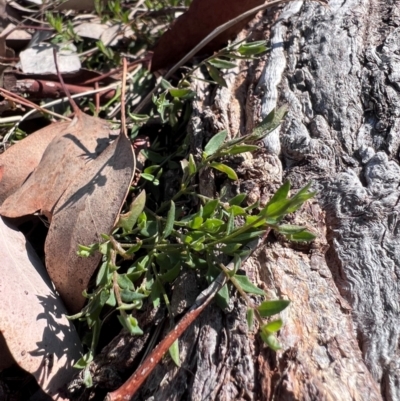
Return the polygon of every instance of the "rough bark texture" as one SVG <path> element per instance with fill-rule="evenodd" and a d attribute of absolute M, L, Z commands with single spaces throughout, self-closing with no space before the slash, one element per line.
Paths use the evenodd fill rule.
<path fill-rule="evenodd" d="M 289 219 L 292 223 L 305 225 L 318 234 L 318 240 L 312 245 L 296 245 L 288 243 L 278 236 L 270 235 L 267 243 L 244 267 L 248 275 L 274 298 L 281 297 L 292 300 L 292 304 L 283 314 L 285 325 L 278 338 L 284 349 L 275 353 L 263 346 L 254 334 L 248 331 L 245 321 L 246 308 L 241 299 L 233 299 L 230 312 L 224 313 L 212 305 L 181 339 L 182 369 L 176 369 L 166 360 L 146 383 L 134 400 L 350 400 L 400 400 L 399 339 L 399 274 L 400 244 L 398 229 L 400 169 L 398 162 L 400 142 L 400 4 L 389 0 L 331 0 L 328 7 L 312 2 L 296 1 L 285 7 L 280 14 L 268 13 L 253 26 L 254 38 L 270 36 L 271 48 L 265 62 L 241 65 L 241 70 L 228 74 L 228 88 L 219 89 L 196 103 L 191 125 L 194 150 L 219 129 L 227 128 L 232 136 L 250 132 L 255 122 L 276 106 L 285 103 L 289 104 L 289 112 L 284 124 L 266 139 L 264 150 L 243 160 L 237 168 L 241 184 L 227 186 L 229 193 L 248 192 L 250 203 L 258 198 L 263 204 L 286 178 L 297 188 L 312 180 L 320 195 Z M 208 176 L 201 189 L 204 193 L 214 193 L 213 180 Z M 267 24 L 272 18 L 274 23 L 270 31 Z"/>
<path fill-rule="evenodd" d="M 262 108 L 264 114 L 278 101 L 290 104 L 290 112 L 280 132 L 267 140 L 267 147 L 281 158 L 285 171 L 284 176 L 297 183 L 313 179 L 320 190 L 319 203 L 326 214 L 327 239 L 330 246 L 326 256 L 326 261 L 339 292 L 352 308 L 351 316 L 365 363 L 377 384 L 384 400 L 400 400 L 399 361 L 399 277 L 398 264 L 400 256 L 397 223 L 400 172 L 398 154 L 400 142 L 399 121 L 399 26 L 400 6 L 394 2 L 362 1 L 331 2 L 329 9 L 313 3 L 296 2 L 287 7 L 274 27 L 272 37 L 272 53 L 258 89 L 263 89 Z"/>

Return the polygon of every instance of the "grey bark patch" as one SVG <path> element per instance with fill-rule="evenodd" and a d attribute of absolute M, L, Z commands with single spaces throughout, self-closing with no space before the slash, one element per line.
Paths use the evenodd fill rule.
<path fill-rule="evenodd" d="M 331 1 L 329 9 L 314 3 L 304 3 L 297 15 L 282 19 L 274 29 L 273 36 L 279 36 L 279 25 L 284 25 L 285 34 L 280 36 L 285 45 L 286 70 L 281 74 L 279 102 L 288 102 L 289 115 L 282 127 L 280 136 L 281 152 L 286 177 L 295 180 L 301 177 L 315 180 L 320 189 L 319 200 L 325 209 L 330 249 L 327 260 L 341 295 L 350 303 L 358 340 L 365 361 L 386 400 L 400 400 L 399 375 L 400 371 L 399 346 L 399 265 L 400 246 L 397 233 L 399 169 L 398 163 L 400 98 L 398 81 L 399 5 L 374 1 L 349 1 L 344 3 Z"/>

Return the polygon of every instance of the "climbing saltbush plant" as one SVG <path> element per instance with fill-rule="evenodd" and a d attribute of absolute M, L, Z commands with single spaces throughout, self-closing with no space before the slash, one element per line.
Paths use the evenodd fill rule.
<path fill-rule="evenodd" d="M 286 181 L 263 208 L 258 203 L 245 205 L 246 194 L 239 194 L 226 201 L 208 198 L 197 193 L 198 174 L 207 169 L 212 169 L 232 180 L 238 179 L 235 171 L 228 164 L 229 157 L 259 149 L 257 143 L 278 126 L 285 114 L 285 107 L 270 113 L 251 134 L 238 138 L 227 140 L 227 131 L 220 131 L 207 143 L 201 156 L 197 161 L 192 153 L 180 159 L 181 176 L 180 185 L 173 197 L 163 202 L 153 210 L 148 205 L 148 195 L 144 187 L 162 179 L 162 167 L 153 164 L 145 180 L 134 189 L 135 197 L 126 213 L 121 214 L 112 235 L 103 235 L 104 241 L 90 246 L 80 246 L 79 253 L 82 257 L 87 257 L 98 251 L 102 253 L 103 259 L 93 290 L 84 294 L 89 301 L 83 310 L 72 318 L 84 320 L 91 330 L 90 351 L 76 364 L 82 368 L 91 360 L 95 351 L 102 323 L 102 310 L 106 305 L 118 311 L 118 318 L 122 326 L 135 336 L 143 333 L 131 311 L 141 308 L 148 297 L 156 308 L 163 301 L 169 309 L 168 289 L 184 268 L 194 269 L 209 282 L 213 281 L 223 270 L 230 281 L 217 294 L 218 304 L 223 308 L 229 304 L 230 286 L 235 286 L 248 302 L 248 322 L 251 327 L 255 316 L 259 322 L 260 334 L 263 341 L 276 351 L 280 347 L 275 335 L 282 325 L 281 319 L 266 322 L 262 319 L 279 313 L 289 305 L 288 300 L 267 300 L 265 292 L 253 284 L 246 275 L 239 272 L 242 259 L 248 252 L 247 243 L 272 229 L 282 234 L 292 241 L 311 241 L 316 237 L 304 227 L 281 223 L 287 214 L 295 212 L 309 199 L 314 196 L 309 184 L 290 197 L 290 183 Z M 233 258 L 235 268 L 228 271 L 221 262 L 223 256 Z M 253 294 L 263 299 L 256 307 L 246 294 Z M 197 205 L 196 211 L 191 207 Z"/>

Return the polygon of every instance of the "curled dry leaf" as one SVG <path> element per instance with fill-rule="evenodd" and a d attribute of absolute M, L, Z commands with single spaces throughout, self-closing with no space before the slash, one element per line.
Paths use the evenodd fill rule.
<path fill-rule="evenodd" d="M 44 391 L 56 399 L 62 399 L 58 392 L 72 377 L 75 371 L 72 367 L 81 354 L 81 347 L 79 339 L 74 327 L 65 317 L 66 312 L 62 302 L 53 290 L 48 276 L 39 258 L 31 246 L 26 241 L 23 234 L 17 231 L 8 223 L 0 218 L 0 258 L 2 262 L 1 267 L 0 294 L 1 298 L 0 311 L 0 369 L 8 367 L 4 362 L 13 362 L 12 358 L 21 367 L 32 374 Z M 8 357 L 8 361 L 4 360 L 4 355 Z"/>
<path fill-rule="evenodd" d="M 134 157 L 131 143 L 125 135 L 121 134 L 98 158 L 90 162 L 78 175 L 57 204 L 45 244 L 46 266 L 50 276 L 70 312 L 75 313 L 81 309 L 84 303 L 82 291 L 86 289 L 92 275 L 100 262 L 101 256 L 99 252 L 88 258 L 82 258 L 77 255 L 78 245 L 88 245 L 101 241 L 101 234 L 109 234 L 114 226 L 132 180 L 134 169 Z"/>
<path fill-rule="evenodd" d="M 55 136 L 46 149 L 38 166 L 20 188 L 5 200 L 0 209 L 0 214 L 7 217 L 17 217 L 40 212 L 50 219 L 55 205 L 80 172 L 86 166 L 89 161 L 94 159 L 109 145 L 110 126 L 103 120 L 89 116 L 80 111 L 67 127 L 62 126 L 61 131 Z M 9 166 L 4 163 L 5 173 Z M 12 151 L 12 147 L 4 153 Z"/>
<path fill-rule="evenodd" d="M 58 122 L 50 125 L 30 135 L 12 146 L 0 155 L 0 167 L 3 172 L 2 178 L 0 182 L 0 205 L 5 199 L 22 186 L 23 183 L 39 164 L 45 150 L 49 144 L 57 134 L 66 133 L 70 124 L 69 122 Z"/>
<path fill-rule="evenodd" d="M 179 17 L 171 28 L 160 39 L 154 50 L 154 54 L 152 60 L 152 70 L 155 71 L 169 66 L 175 64 L 217 27 L 247 11 L 264 3 L 264 0 L 230 0 L 229 3 L 225 0 L 193 0 L 188 11 Z M 208 44 L 202 51 L 208 53 L 219 49 L 230 39 L 234 38 L 237 33 L 242 29 L 251 18 L 240 22 L 217 37 Z"/>

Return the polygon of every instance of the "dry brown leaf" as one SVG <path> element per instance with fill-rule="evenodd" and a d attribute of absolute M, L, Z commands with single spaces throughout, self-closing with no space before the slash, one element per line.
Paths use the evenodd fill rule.
<path fill-rule="evenodd" d="M 231 0 L 228 2 L 225 0 L 193 0 L 188 11 L 179 17 L 171 28 L 161 37 L 154 50 L 154 54 L 152 60 L 152 70 L 155 71 L 175 64 L 217 27 L 248 10 L 264 3 L 264 0 Z M 201 50 L 202 52 L 208 53 L 218 49 L 230 39 L 235 37 L 251 18 L 249 18 L 240 22 L 217 37 Z"/>
<path fill-rule="evenodd" d="M 0 331 L 3 337 L 0 341 L 0 368 L 6 368 L 4 356 L 8 356 L 8 363 L 12 362 L 10 353 L 17 364 L 34 376 L 43 390 L 55 399 L 63 399 L 57 396 L 59 391 L 72 377 L 76 370 L 71 367 L 81 356 L 81 347 L 79 338 L 73 326 L 65 317 L 66 312 L 63 303 L 55 293 L 48 276 L 39 258 L 22 233 L 18 232 L 8 223 L 0 218 L 0 249 L 1 269 L 0 292 L 1 299 L 0 306 Z M 4 350 L 5 342 L 8 348 Z"/>
<path fill-rule="evenodd" d="M 94 159 L 107 147 L 109 140 L 110 127 L 105 121 L 79 112 L 69 126 L 55 137 L 47 147 L 39 164 L 35 170 L 19 189 L 6 199 L 0 208 L 0 214 L 7 217 L 18 217 L 39 212 L 51 219 L 54 207 L 65 191 L 76 178 L 79 173 L 87 164 L 90 160 Z M 5 171 L 9 167 L 4 164 Z"/>
<path fill-rule="evenodd" d="M 48 126 L 30 135 L 12 146 L 0 155 L 0 167 L 3 171 L 2 179 L 0 182 L 0 205 L 5 199 L 22 186 L 23 183 L 38 165 L 43 155 L 44 151 L 57 134 L 66 133 L 65 131 L 69 126 L 70 122 L 59 122 Z"/>
<path fill-rule="evenodd" d="M 86 289 L 92 275 L 98 266 L 101 258 L 100 252 L 88 258 L 82 258 L 77 255 L 78 245 L 89 245 L 101 241 L 101 234 L 109 234 L 115 223 L 126 195 L 133 176 L 134 162 L 133 150 L 130 141 L 125 135 L 121 134 L 98 158 L 90 162 L 79 174 L 57 204 L 50 227 L 45 246 L 46 266 L 50 276 L 70 312 L 75 314 L 83 307 L 84 301 L 82 291 Z"/>

